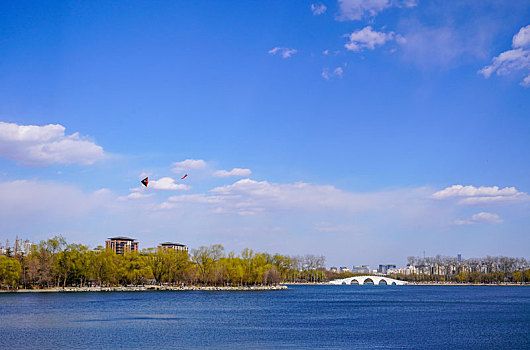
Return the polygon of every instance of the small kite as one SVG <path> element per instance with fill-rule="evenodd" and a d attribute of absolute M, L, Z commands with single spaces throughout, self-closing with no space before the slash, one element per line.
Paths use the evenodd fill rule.
<path fill-rule="evenodd" d="M 144 178 L 142 181 L 141 179 L 141 183 L 146 187 L 148 186 L 148 177 Z"/>
<path fill-rule="evenodd" d="M 189 174 L 185 174 L 181 179 L 181 180 L 187 177 L 188 175 Z"/>

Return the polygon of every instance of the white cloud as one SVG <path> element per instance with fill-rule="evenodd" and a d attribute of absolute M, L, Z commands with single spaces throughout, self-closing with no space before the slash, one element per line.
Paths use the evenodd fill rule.
<path fill-rule="evenodd" d="M 127 196 L 118 197 L 118 200 L 137 199 L 147 198 L 151 197 L 155 195 L 154 193 L 148 193 L 134 192 L 132 193 L 131 193 Z"/>
<path fill-rule="evenodd" d="M 403 37 L 392 32 L 387 33 L 374 31 L 370 25 L 360 30 L 355 31 L 350 34 L 346 35 L 350 40 L 344 45 L 347 50 L 358 52 L 365 49 L 374 50 L 378 46 L 382 46 L 387 42 L 395 39 L 401 43 L 405 40 Z"/>
<path fill-rule="evenodd" d="M 417 1 L 413 0 L 339 0 L 339 15 L 337 19 L 342 21 L 349 20 L 360 20 L 366 17 L 375 17 L 380 12 L 389 7 L 413 7 L 417 5 Z"/>
<path fill-rule="evenodd" d="M 174 167 L 172 172 L 179 173 L 191 170 L 197 170 L 204 169 L 207 165 L 207 164 L 204 160 L 200 159 L 186 159 L 186 160 L 179 162 L 172 163 Z"/>
<path fill-rule="evenodd" d="M 507 75 L 519 71 L 525 71 L 526 75 L 530 69 L 530 25 L 521 28 L 518 33 L 513 36 L 512 43 L 512 47 L 513 49 L 505 51 L 492 59 L 492 64 L 485 67 L 479 70 L 479 74 L 482 74 L 485 78 L 489 78 L 494 73 L 498 76 Z M 527 75 L 520 84 L 525 87 L 530 87 L 530 75 Z"/>
<path fill-rule="evenodd" d="M 343 72 L 343 68 L 341 67 L 337 67 L 332 71 L 330 71 L 329 68 L 324 68 L 321 74 L 321 75 L 324 79 L 329 80 L 332 78 L 336 77 L 338 78 L 342 78 Z"/>
<path fill-rule="evenodd" d="M 459 199 L 459 204 L 476 204 L 498 202 L 520 201 L 529 200 L 530 196 L 524 192 L 520 192 L 514 187 L 507 187 L 500 190 L 498 186 L 486 187 L 479 187 L 458 185 L 454 185 L 432 194 L 432 198 L 441 200 L 446 199 Z"/>
<path fill-rule="evenodd" d="M 272 55 L 277 55 L 277 54 L 281 55 L 284 59 L 291 57 L 294 54 L 298 52 L 298 50 L 285 47 L 275 47 L 267 52 Z"/>
<path fill-rule="evenodd" d="M 11 159 L 22 165 L 31 166 L 38 166 L 56 164 L 74 164 L 89 165 L 104 157 L 103 148 L 93 142 L 81 137 L 76 133 L 70 135 L 66 135 L 64 126 L 57 124 L 51 124 L 43 126 L 25 125 L 20 125 L 13 123 L 0 122 L 0 157 Z"/>
<path fill-rule="evenodd" d="M 301 182 L 286 184 L 271 183 L 266 181 L 258 181 L 250 179 L 242 179 L 230 185 L 217 187 L 211 190 L 209 194 L 204 194 L 173 196 L 167 199 L 172 203 L 192 203 L 207 204 L 213 206 L 213 213 L 233 213 L 241 215 L 246 215 L 264 212 L 269 212 L 299 210 L 306 211 L 317 210 L 330 210 L 352 212 L 360 212 L 370 210 L 378 211 L 391 206 L 395 206 L 396 202 L 407 201 L 412 202 L 411 196 L 419 197 L 418 191 L 423 193 L 423 189 L 417 189 L 403 192 L 399 191 L 387 193 L 358 194 L 341 191 L 333 186 L 315 185 Z"/>
<path fill-rule="evenodd" d="M 169 177 L 164 177 L 157 180 L 153 180 L 149 182 L 149 188 L 157 190 L 187 190 L 191 187 L 185 184 L 177 184 L 173 178 Z"/>
<path fill-rule="evenodd" d="M 530 25 L 525 26 L 527 27 L 522 27 L 517 34 L 513 36 L 512 43 L 512 47 L 517 48 L 519 48 L 530 47 Z"/>
<path fill-rule="evenodd" d="M 485 212 L 481 212 L 476 214 L 475 214 L 470 218 L 472 219 L 464 220 L 460 220 L 462 219 L 455 220 L 454 224 L 459 226 L 463 225 L 482 224 L 495 224 L 502 223 L 503 221 L 500 217 L 499 215 L 492 213 Z"/>
<path fill-rule="evenodd" d="M 240 176 L 240 177 L 244 176 L 248 176 L 252 173 L 250 169 L 237 168 L 233 168 L 233 169 L 229 171 L 225 170 L 221 170 L 215 171 L 213 175 L 216 177 L 223 177 Z"/>
<path fill-rule="evenodd" d="M 325 50 L 321 53 L 324 55 L 328 55 L 329 54 L 329 50 L 325 49 L 327 50 Z"/>
<path fill-rule="evenodd" d="M 311 10 L 313 13 L 313 15 L 320 15 L 325 13 L 327 9 L 327 7 L 323 4 L 321 3 L 317 3 L 319 4 L 311 4 Z"/>
<path fill-rule="evenodd" d="M 522 70 L 530 68 L 530 50 L 526 50 L 521 48 L 510 50 L 503 52 L 497 56 L 493 58 L 492 64 L 483 68 L 478 72 L 486 78 L 489 78 L 495 72 L 498 76 L 505 75 L 517 70 Z"/>

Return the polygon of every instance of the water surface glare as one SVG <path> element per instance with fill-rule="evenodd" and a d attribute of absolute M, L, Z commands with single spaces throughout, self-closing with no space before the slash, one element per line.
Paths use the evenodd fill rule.
<path fill-rule="evenodd" d="M 427 349 L 530 349 L 530 287 L 486 286 L 344 286 L 292 286 L 283 291 L 241 292 L 132 292 L 0 294 L 0 349 L 48 349 L 65 348 L 88 349 L 96 348 L 123 349 L 151 348 L 164 349 L 187 348 L 293 349 Z"/>

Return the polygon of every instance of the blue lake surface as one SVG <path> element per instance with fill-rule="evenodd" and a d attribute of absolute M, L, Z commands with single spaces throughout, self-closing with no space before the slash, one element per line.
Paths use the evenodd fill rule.
<path fill-rule="evenodd" d="M 246 349 L 461 349 L 530 349 L 530 287 L 481 286 L 290 286 L 288 290 L 259 292 L 146 292 L 0 294 L 0 349 L 50 349 L 65 348 L 88 349 L 125 349 L 146 348 L 169 349 L 181 348 Z"/>

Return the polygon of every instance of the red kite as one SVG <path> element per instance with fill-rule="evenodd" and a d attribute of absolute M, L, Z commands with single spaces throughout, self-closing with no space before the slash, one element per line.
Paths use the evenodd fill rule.
<path fill-rule="evenodd" d="M 148 185 L 148 177 L 144 178 L 146 179 L 141 180 L 141 182 L 146 188 Z"/>

